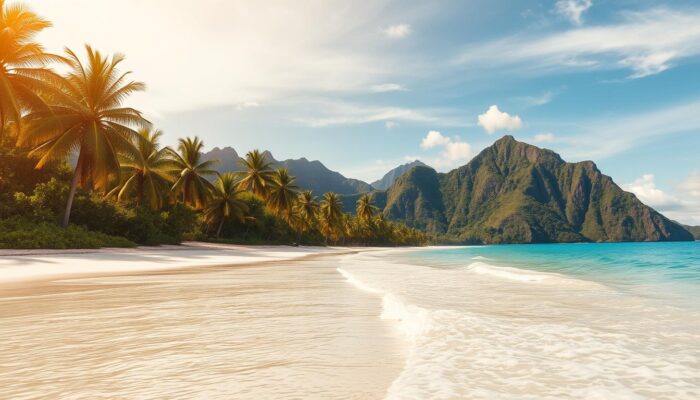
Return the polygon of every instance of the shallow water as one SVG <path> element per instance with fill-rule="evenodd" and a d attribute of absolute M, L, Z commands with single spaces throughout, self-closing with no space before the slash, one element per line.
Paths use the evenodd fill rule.
<path fill-rule="evenodd" d="M 520 246 L 500 246 L 391 252 L 382 257 L 370 254 L 347 257 L 339 270 L 356 288 L 383 299 L 382 319 L 395 321 L 410 351 L 404 369 L 390 387 L 387 397 L 393 399 L 563 399 L 700 399 L 700 243 L 696 243 Z"/>
<path fill-rule="evenodd" d="M 207 268 L 196 271 L 68 280 L 31 288 L 0 291 L 0 399 L 108 399 L 121 398 L 162 399 L 231 398 L 240 399 L 326 398 L 349 399 L 382 398 L 387 388 L 401 370 L 405 347 L 395 335 L 391 322 L 376 318 L 382 300 L 361 293 L 346 283 L 330 258 L 251 267 Z"/>

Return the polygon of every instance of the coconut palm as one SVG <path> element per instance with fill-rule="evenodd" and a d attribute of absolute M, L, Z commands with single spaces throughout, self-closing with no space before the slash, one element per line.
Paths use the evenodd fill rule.
<path fill-rule="evenodd" d="M 122 156 L 120 160 L 123 183 L 114 189 L 110 194 L 116 194 L 119 201 L 134 197 L 138 206 L 146 202 L 151 209 L 160 209 L 163 205 L 165 197 L 169 190 L 169 186 L 175 179 L 174 173 L 178 166 L 172 155 L 172 151 L 169 147 L 161 148 L 159 142 L 162 131 L 147 129 L 139 130 L 140 139 L 133 143 L 138 150 L 138 157 Z"/>
<path fill-rule="evenodd" d="M 45 53 L 41 45 L 32 41 L 36 34 L 51 26 L 50 22 L 40 17 L 20 4 L 16 3 L 8 5 L 4 0 L 0 0 L 0 139 L 3 135 L 2 128 L 7 124 L 13 124 L 20 130 L 22 112 L 47 107 L 40 95 L 51 93 L 56 89 L 51 85 L 61 78 L 49 69 L 45 67 L 48 62 L 55 61 L 64 61 L 63 57 Z"/>
<path fill-rule="evenodd" d="M 179 176 L 173 185 L 171 191 L 172 195 L 180 195 L 184 204 L 199 208 L 204 207 L 210 194 L 214 187 L 206 178 L 206 176 L 215 176 L 219 173 L 212 169 L 219 160 L 202 160 L 202 150 L 204 143 L 196 136 L 192 138 L 179 139 L 178 152 L 171 152 L 175 160 Z"/>
<path fill-rule="evenodd" d="M 217 225 L 216 236 L 220 237 L 224 222 L 227 218 L 232 217 L 241 222 L 245 222 L 246 215 L 249 211 L 247 204 L 242 200 L 240 196 L 243 191 L 237 188 L 238 182 L 236 176 L 232 173 L 225 173 L 219 177 L 213 186 L 210 198 L 204 210 L 204 214 L 207 225 L 212 226 Z"/>
<path fill-rule="evenodd" d="M 319 207 L 316 196 L 313 196 L 312 191 L 304 191 L 299 194 L 296 207 L 301 218 L 304 230 L 308 230 L 316 220 Z"/>
<path fill-rule="evenodd" d="M 265 154 L 256 149 L 247 153 L 244 159 L 240 159 L 240 163 L 246 170 L 240 173 L 241 179 L 238 187 L 243 190 L 247 190 L 264 199 L 267 198 L 269 186 L 273 183 L 275 172 L 272 168 L 272 164 L 266 160 Z"/>
<path fill-rule="evenodd" d="M 319 218 L 321 225 L 321 230 L 327 242 L 328 237 L 337 236 L 343 222 L 343 205 L 338 195 L 332 192 L 329 192 L 324 195 L 319 207 Z"/>
<path fill-rule="evenodd" d="M 26 116 L 26 130 L 20 134 L 20 144 L 29 143 L 38 146 L 30 153 L 40 156 L 36 168 L 40 169 L 51 159 L 64 159 L 71 154 L 77 153 L 77 159 L 63 218 L 63 227 L 68 225 L 73 198 L 78 186 L 106 191 L 114 181 L 118 182 L 120 173 L 119 156 L 139 157 L 134 144 L 141 136 L 132 128 L 150 125 L 136 109 L 121 106 L 124 100 L 132 93 L 146 89 L 142 82 L 126 81 L 129 72 L 120 75 L 117 68 L 124 58 L 118 54 L 111 57 L 104 56 L 86 44 L 87 63 L 83 64 L 73 51 L 66 49 L 66 62 L 70 69 L 60 84 L 61 94 L 56 93 L 49 108 L 34 111 Z"/>
<path fill-rule="evenodd" d="M 359 198 L 356 204 L 356 214 L 363 222 L 367 222 L 371 221 L 377 211 L 377 207 L 375 206 L 371 197 L 369 194 L 365 194 Z"/>
<path fill-rule="evenodd" d="M 288 222 L 290 220 L 294 206 L 298 196 L 298 187 L 295 183 L 295 177 L 291 176 L 286 168 L 276 170 L 271 182 L 267 187 L 267 204 L 269 208 L 279 216 L 283 217 Z"/>

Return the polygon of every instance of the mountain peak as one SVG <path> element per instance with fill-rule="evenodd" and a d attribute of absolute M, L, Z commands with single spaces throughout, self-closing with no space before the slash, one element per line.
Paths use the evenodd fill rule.
<path fill-rule="evenodd" d="M 418 166 L 430 168 L 425 164 L 419 160 L 414 160 L 414 161 L 401 165 L 391 170 L 387 173 L 380 179 L 370 184 L 376 189 L 384 190 L 389 188 L 398 178 L 413 168 Z"/>

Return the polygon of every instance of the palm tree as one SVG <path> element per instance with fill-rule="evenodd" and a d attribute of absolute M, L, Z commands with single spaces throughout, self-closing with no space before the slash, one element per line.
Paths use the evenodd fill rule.
<path fill-rule="evenodd" d="M 295 177 L 291 176 L 286 168 L 276 170 L 272 182 L 268 186 L 268 191 L 267 203 L 269 208 L 278 215 L 283 217 L 289 223 L 296 200 L 298 196 L 298 187 L 295 183 Z"/>
<path fill-rule="evenodd" d="M 317 220 L 317 216 L 319 205 L 317 202 L 317 198 L 313 195 L 311 191 L 304 191 L 299 194 L 297 199 L 294 213 L 297 217 L 297 243 L 300 243 L 301 239 L 301 234 L 310 230 L 313 225 Z"/>
<path fill-rule="evenodd" d="M 356 214 L 363 222 L 367 222 L 371 221 L 374 216 L 376 212 L 377 208 L 374 204 L 372 199 L 369 194 L 365 194 L 359 198 L 356 204 Z"/>
<path fill-rule="evenodd" d="M 273 181 L 275 172 L 272 168 L 271 163 L 267 161 L 265 155 L 257 149 L 246 153 L 245 159 L 241 159 L 240 163 L 246 170 L 240 173 L 241 179 L 239 183 L 239 188 L 243 190 L 247 190 L 264 199 L 267 197 L 269 187 Z"/>
<path fill-rule="evenodd" d="M 160 209 L 163 205 L 165 195 L 169 190 L 169 184 L 175 180 L 174 173 L 178 166 L 172 155 L 172 151 L 169 147 L 161 148 L 159 142 L 162 131 L 158 130 L 143 129 L 138 132 L 141 138 L 134 144 L 138 151 L 138 157 L 132 158 L 122 155 L 121 162 L 121 175 L 124 180 L 122 184 L 114 189 L 110 194 L 116 194 L 119 201 L 132 197 L 136 197 L 136 204 L 141 205 L 145 200 L 151 209 Z"/>
<path fill-rule="evenodd" d="M 321 230 L 327 241 L 329 237 L 337 235 L 343 221 L 343 205 L 338 195 L 331 192 L 325 193 L 319 207 L 319 217 L 321 224 Z"/>
<path fill-rule="evenodd" d="M 132 127 L 150 125 L 136 109 L 121 106 L 127 95 L 146 89 L 144 83 L 133 81 L 125 82 L 129 72 L 120 75 L 117 68 L 124 58 L 118 54 L 109 59 L 87 45 L 87 64 L 83 64 L 73 51 L 66 49 L 66 63 L 71 69 L 60 83 L 60 93 L 54 93 L 52 104 L 46 109 L 39 109 L 26 116 L 28 124 L 26 131 L 20 134 L 20 144 L 27 143 L 38 145 L 31 153 L 40 156 L 36 168 L 40 169 L 51 159 L 64 159 L 76 150 L 77 160 L 63 217 L 63 227 L 68 226 L 72 203 L 78 185 L 106 191 L 115 180 L 119 181 L 120 168 L 119 155 L 138 157 L 138 152 L 133 144 L 141 137 Z"/>
<path fill-rule="evenodd" d="M 179 177 L 173 185 L 171 191 L 175 195 L 181 195 L 183 203 L 197 208 L 201 208 L 205 205 L 210 194 L 214 187 L 205 177 L 208 176 L 216 176 L 217 172 L 211 168 L 219 160 L 202 160 L 202 149 L 205 144 L 197 137 L 191 138 L 179 139 L 178 149 L 180 153 L 171 152 L 177 166 L 179 173 Z"/>
<path fill-rule="evenodd" d="M 249 210 L 248 205 L 239 197 L 243 191 L 237 188 L 238 184 L 235 174 L 231 173 L 225 173 L 218 178 L 213 187 L 211 197 L 204 211 L 205 220 L 208 226 L 218 225 L 217 232 L 217 237 L 221 237 L 221 232 L 226 218 L 233 217 L 241 222 L 245 222 L 245 217 Z"/>
<path fill-rule="evenodd" d="M 21 120 L 22 112 L 47 107 L 40 95 L 55 92 L 53 85 L 62 78 L 44 66 L 50 61 L 66 61 L 62 57 L 45 53 L 41 45 L 32 41 L 36 34 L 51 26 L 51 23 L 17 3 L 8 6 L 4 0 L 0 0 L 0 139 L 2 138 L 5 125 L 11 123 L 16 125 L 16 131 L 21 131 Z"/>

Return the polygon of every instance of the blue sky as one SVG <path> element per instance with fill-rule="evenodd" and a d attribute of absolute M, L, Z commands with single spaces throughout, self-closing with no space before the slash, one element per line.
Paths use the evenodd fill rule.
<path fill-rule="evenodd" d="M 256 148 L 271 150 L 277 159 L 304 157 L 321 161 L 349 177 L 372 181 L 396 165 L 418 158 L 444 172 L 459 166 L 504 134 L 557 151 L 568 161 L 595 160 L 601 170 L 647 203 L 684 222 L 700 224 L 700 4 L 696 1 L 583 0 L 519 1 L 239 1 L 205 0 L 197 2 L 159 1 L 34 0 L 31 7 L 56 25 L 40 38 L 53 51 L 89 43 L 106 52 L 124 52 L 135 77 L 146 82 L 150 90 L 132 100 L 164 131 L 169 144 L 184 135 L 200 135 L 208 146 L 232 146 L 241 153 Z"/>

